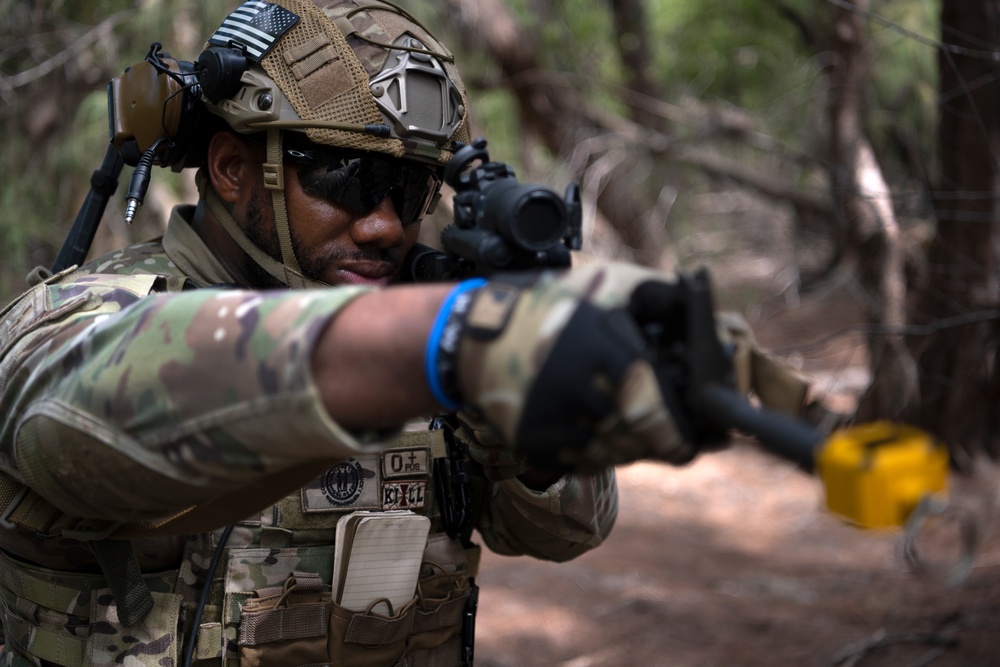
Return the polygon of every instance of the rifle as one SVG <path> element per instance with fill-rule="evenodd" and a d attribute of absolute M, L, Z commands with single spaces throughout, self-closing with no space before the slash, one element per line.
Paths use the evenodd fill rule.
<path fill-rule="evenodd" d="M 907 525 L 908 541 L 945 491 L 948 468 L 947 447 L 929 435 L 911 427 L 887 422 L 864 424 L 824 434 L 805 421 L 761 408 L 734 389 L 730 355 L 717 336 L 709 274 L 704 269 L 677 277 L 682 305 L 683 335 L 666 336 L 654 327 L 643 330 L 658 364 L 660 381 L 679 390 L 697 431 L 708 443 L 724 441 L 732 428 L 753 436 L 769 451 L 811 473 L 816 472 L 824 484 L 827 508 L 857 525 L 869 528 Z M 541 185 L 519 185 L 511 166 L 490 160 L 485 139 L 480 138 L 457 151 L 445 171 L 444 180 L 455 190 L 454 221 L 441 232 L 441 251 L 419 244 L 405 258 L 402 281 L 431 282 L 489 276 L 498 272 L 569 268 L 571 251 L 582 247 L 580 191 L 575 183 L 568 188 L 564 197 Z M 470 472 L 461 462 L 461 447 L 454 442 L 455 416 L 449 415 L 435 420 L 431 428 L 443 428 L 450 450 L 456 452 L 450 467 L 439 469 L 440 498 L 444 501 L 444 524 L 449 533 L 460 534 L 470 518 L 465 503 Z"/>

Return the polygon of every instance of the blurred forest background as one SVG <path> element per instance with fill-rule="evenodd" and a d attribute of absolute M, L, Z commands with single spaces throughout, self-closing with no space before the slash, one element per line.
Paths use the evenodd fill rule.
<path fill-rule="evenodd" d="M 1000 289 L 998 201 L 1000 162 L 1000 0 L 397 0 L 435 31 L 455 53 L 471 98 L 473 134 L 488 137 L 492 158 L 513 164 L 521 181 L 544 183 L 559 191 L 579 180 L 585 201 L 583 262 L 625 260 L 668 269 L 711 268 L 719 304 L 744 313 L 763 343 L 806 371 L 826 406 L 859 419 L 894 417 L 931 429 L 951 446 L 957 468 L 971 470 L 1000 449 Z M 741 442 L 683 469 L 642 462 L 619 470 L 622 513 L 608 544 L 567 565 L 484 555 L 476 664 L 608 667 L 642 664 L 769 666 L 777 664 L 960 667 L 997 665 L 1000 536 L 989 528 L 969 578 L 960 588 L 900 571 L 895 534 L 860 532 L 822 512 L 816 481 Z M 108 145 L 105 84 L 145 55 L 154 40 L 179 59 L 195 60 L 205 39 L 239 0 L 0 0 L 0 165 L 4 174 L 0 223 L 0 303 L 19 293 L 30 268 L 52 263 Z M 158 169 L 132 228 L 123 221 L 127 166 L 98 233 L 92 254 L 159 235 L 170 205 L 195 198 L 192 175 Z M 1000 499 L 995 466 L 983 487 L 955 484 L 955 500 L 980 507 L 980 527 L 995 525 Z M 450 215 L 445 205 L 424 226 L 430 244 Z"/>
<path fill-rule="evenodd" d="M 998 190 L 1000 2 L 992 0 L 493 0 L 399 0 L 452 46 L 471 97 L 474 134 L 489 138 L 492 157 L 513 164 L 522 182 L 543 182 L 561 191 L 571 181 L 581 182 L 585 203 L 585 261 L 625 260 L 668 269 L 713 268 L 721 304 L 753 316 L 776 304 L 786 308 L 823 294 L 847 295 L 861 313 L 860 321 L 840 321 L 833 310 L 823 326 L 823 338 L 849 337 L 863 354 L 866 373 L 858 389 L 857 417 L 896 417 L 928 427 L 950 444 L 960 467 L 976 452 L 997 453 L 1000 388 L 998 365 Z M 106 82 L 143 57 L 154 40 L 177 58 L 191 60 L 236 0 L 0 0 L 0 163 L 6 176 L 2 186 L 0 297 L 5 302 L 20 291 L 30 267 L 51 264 L 105 151 L 107 139 Z M 122 222 L 124 184 L 110 205 L 93 252 L 157 235 L 170 205 L 194 199 L 191 175 L 156 170 L 145 206 L 131 229 Z M 448 220 L 445 210 L 426 224 L 427 241 Z M 792 359 L 809 357 L 809 347 L 781 350 Z"/>

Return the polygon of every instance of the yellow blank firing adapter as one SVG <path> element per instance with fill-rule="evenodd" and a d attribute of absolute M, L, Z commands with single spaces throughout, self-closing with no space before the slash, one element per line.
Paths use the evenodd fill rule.
<path fill-rule="evenodd" d="M 911 426 L 883 421 L 874 422 L 838 430 L 827 437 L 804 422 L 786 415 L 753 406 L 743 397 L 730 388 L 710 384 L 703 387 L 697 397 L 704 410 L 725 425 L 753 435 L 770 451 L 796 463 L 806 471 L 816 471 L 825 487 L 827 509 L 866 529 L 903 526 L 922 500 L 943 494 L 946 489 L 949 459 L 946 447 L 927 433 Z"/>
<path fill-rule="evenodd" d="M 946 492 L 949 459 L 946 447 L 928 434 L 910 426 L 884 421 L 878 421 L 836 431 L 816 449 L 814 459 L 816 469 L 825 486 L 827 508 L 866 529 L 902 526 L 925 496 Z"/>

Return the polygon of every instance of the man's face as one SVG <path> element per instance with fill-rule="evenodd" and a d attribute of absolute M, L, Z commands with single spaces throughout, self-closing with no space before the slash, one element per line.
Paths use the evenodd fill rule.
<path fill-rule="evenodd" d="M 346 153 L 298 141 L 285 151 L 285 199 L 293 247 L 298 261 L 306 276 L 332 285 L 345 284 L 385 285 L 398 276 L 404 257 L 416 242 L 426 201 L 436 191 L 439 181 L 428 167 L 387 157 Z M 255 185 L 246 208 L 246 233 L 251 240 L 277 260 L 281 261 L 270 193 L 260 185 Z"/>

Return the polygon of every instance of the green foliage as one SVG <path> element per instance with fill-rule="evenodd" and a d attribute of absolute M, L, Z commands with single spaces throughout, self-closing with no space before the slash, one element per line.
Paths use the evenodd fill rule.
<path fill-rule="evenodd" d="M 924 163 L 932 162 L 935 149 L 936 102 L 938 96 L 936 50 L 911 35 L 935 35 L 940 14 L 939 1 L 922 3 L 915 8 L 912 2 L 893 1 L 880 8 L 880 14 L 893 23 L 892 27 L 877 23 L 870 25 L 875 55 L 871 73 L 872 85 L 869 100 L 869 130 L 876 145 L 881 147 L 882 166 L 899 176 L 909 172 L 908 164 L 914 157 L 911 153 L 916 151 Z"/>
<path fill-rule="evenodd" d="M 674 97 L 694 96 L 710 102 L 723 102 L 751 111 L 772 134 L 793 145 L 808 149 L 811 139 L 801 133 L 824 121 L 822 114 L 825 101 L 821 75 L 829 56 L 825 43 L 833 4 L 809 0 L 718 0 L 712 3 L 689 0 L 652 0 L 648 7 L 657 51 L 658 76 Z M 898 152 L 900 142 L 911 142 L 927 162 L 933 150 L 936 93 L 936 49 L 927 42 L 937 40 L 939 1 L 917 3 L 907 0 L 872 1 L 865 23 L 870 34 L 871 84 L 867 95 L 869 131 L 887 167 L 905 176 Z"/>
<path fill-rule="evenodd" d="M 779 129 L 789 130 L 801 124 L 802 111 L 815 99 L 815 82 L 821 62 L 816 58 L 817 3 L 806 0 L 793 0 L 782 5 L 764 0 L 723 0 L 719 2 L 694 2 L 690 0 L 654 0 L 650 5 L 651 25 L 655 35 L 657 75 L 674 98 L 693 96 L 711 102 L 722 101 L 764 116 Z"/>
<path fill-rule="evenodd" d="M 108 140 L 105 84 L 127 66 L 142 59 L 153 41 L 159 41 L 180 58 L 195 57 L 205 38 L 237 0 L 64 0 L 46 3 L 1 0 L 0 9 L 6 19 L 0 26 L 0 63 L 2 103 L 0 110 L 0 131 L 5 139 L 0 149 L 0 166 L 7 176 L 0 197 L 3 207 L 0 226 L 3 260 L 0 264 L 0 303 L 23 289 L 23 277 L 33 265 L 50 265 L 89 187 L 89 176 L 100 163 Z"/>
<path fill-rule="evenodd" d="M 6 139 L 0 149 L 0 165 L 7 175 L 0 198 L 4 208 L 0 229 L 4 260 L 0 265 L 0 302 L 18 289 L 30 265 L 51 261 L 88 187 L 89 175 L 101 159 L 107 138 L 104 86 L 127 65 L 142 59 L 154 39 L 179 58 L 194 58 L 207 34 L 239 0 L 57 0 L 47 3 L 0 0 L 5 20 L 0 27 L 0 129 Z M 645 3 L 649 44 L 653 52 L 653 75 L 672 104 L 691 99 L 748 110 L 764 132 L 804 152 L 818 146 L 823 122 L 823 35 L 833 5 L 811 0 L 650 0 Z M 907 173 L 902 141 L 928 161 L 934 146 L 935 49 L 874 19 L 866 22 L 873 38 L 871 86 L 867 99 L 871 131 L 881 158 L 901 178 Z M 540 60 L 545 67 L 564 75 L 595 104 L 614 112 L 624 112 L 617 90 L 625 78 L 618 52 L 610 0 L 507 0 L 525 26 L 525 38 L 538 44 Z M 472 96 L 473 131 L 490 138 L 492 155 L 521 170 L 523 146 L 511 99 L 498 83 L 500 67 L 475 45 L 463 49 L 461 35 L 449 34 L 441 4 L 434 0 L 400 0 L 456 51 Z M 875 0 L 870 9 L 906 30 L 936 39 L 939 1 Z M 688 132 L 681 125 L 674 130 L 683 138 Z M 532 156 L 542 165 L 549 156 Z"/>
<path fill-rule="evenodd" d="M 547 65 L 558 71 L 572 72 L 581 75 L 580 79 L 587 88 L 600 91 L 607 82 L 622 81 L 621 66 L 617 55 L 611 10 L 606 1 L 596 3 L 591 0 L 553 0 L 544 16 L 540 32 L 542 50 L 548 57 Z M 600 99 L 610 100 L 609 96 L 601 94 Z"/>

